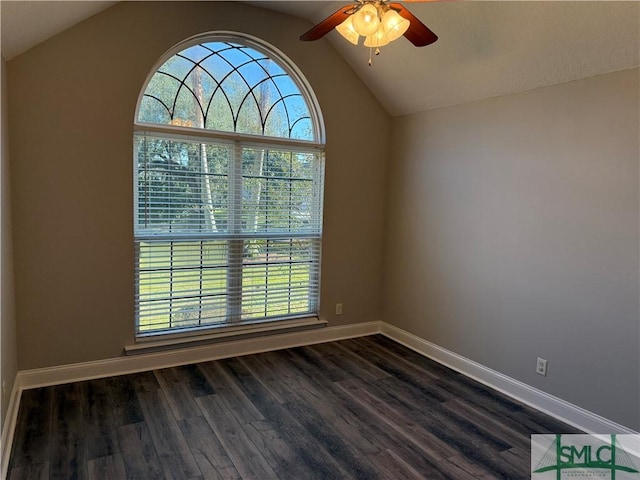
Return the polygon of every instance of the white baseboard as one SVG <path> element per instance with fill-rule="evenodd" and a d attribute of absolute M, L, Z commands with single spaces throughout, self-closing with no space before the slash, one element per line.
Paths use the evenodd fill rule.
<path fill-rule="evenodd" d="M 473 379 L 553 417 L 588 433 L 605 434 L 613 433 L 624 434 L 638 434 L 634 430 L 607 419 L 561 399 L 491 369 L 412 334 L 394 326 L 383 322 L 381 326 L 381 333 L 397 342 L 402 344 L 421 354 Z"/>
<path fill-rule="evenodd" d="M 385 322 L 369 322 L 232 341 L 170 351 L 158 352 L 17 372 L 1 437 L 1 479 L 6 478 L 8 464 L 17 417 L 21 390 L 164 368 L 181 365 L 339 340 L 381 333 L 423 355 L 551 416 L 589 433 L 604 433 L 637 434 L 633 430 L 493 370 Z"/>
<path fill-rule="evenodd" d="M 16 376 L 11 393 L 7 410 L 3 425 L 0 441 L 0 478 L 5 479 L 7 475 L 8 466 L 18 413 L 21 391 L 19 384 L 18 377 Z"/>
<path fill-rule="evenodd" d="M 19 385 L 20 389 L 27 389 L 119 375 L 170 367 L 244 355 L 333 341 L 380 333 L 381 329 L 379 321 L 354 324 L 251 338 L 167 351 L 163 351 L 67 365 L 22 371 L 18 373 Z"/>

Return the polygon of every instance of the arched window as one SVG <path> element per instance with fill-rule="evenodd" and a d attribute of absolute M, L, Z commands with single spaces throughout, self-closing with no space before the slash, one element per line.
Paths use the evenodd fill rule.
<path fill-rule="evenodd" d="M 138 336 L 317 315 L 318 308 L 324 159 L 323 154 L 323 127 L 319 108 L 311 90 L 295 66 L 277 50 L 254 38 L 234 33 L 221 33 L 198 37 L 182 43 L 163 57 L 148 79 L 139 98 L 134 127 L 136 291 L 136 332 Z"/>

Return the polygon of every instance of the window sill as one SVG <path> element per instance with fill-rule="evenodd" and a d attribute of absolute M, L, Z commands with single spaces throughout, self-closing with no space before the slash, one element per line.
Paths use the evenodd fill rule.
<path fill-rule="evenodd" d="M 255 337 L 301 331 L 326 327 L 328 322 L 315 317 L 307 317 L 297 319 L 277 321 L 262 322 L 240 325 L 229 325 L 218 327 L 214 327 L 205 331 L 186 331 L 178 333 L 170 333 L 138 336 L 134 345 L 124 347 L 125 355 L 129 356 L 198 346 L 209 344 L 239 340 Z"/>

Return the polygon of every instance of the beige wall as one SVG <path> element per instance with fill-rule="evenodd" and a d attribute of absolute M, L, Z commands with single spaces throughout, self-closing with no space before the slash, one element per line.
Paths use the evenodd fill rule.
<path fill-rule="evenodd" d="M 629 427 L 640 430 L 639 233 L 639 71 L 635 69 L 480 102 L 393 119 L 385 278 L 384 319 L 403 329 L 489 367 Z M 534 374 L 537 356 L 549 360 L 547 378 Z"/>
<path fill-rule="evenodd" d="M 6 416 L 9 398 L 17 371 L 17 354 L 16 331 L 12 247 L 11 210 L 9 175 L 9 168 L 7 106 L 7 96 L 6 65 L 3 57 L 0 65 L 1 85 L 1 97 L 0 102 L 2 114 L 0 124 L 1 128 L 0 151 L 1 159 L 0 182 L 0 200 L 1 204 L 0 219 L 0 268 L 1 272 L 0 283 L 0 340 L 0 430 Z"/>
<path fill-rule="evenodd" d="M 133 343 L 132 123 L 136 101 L 145 78 L 158 58 L 169 48 L 192 35 L 215 30 L 241 31 L 264 39 L 279 48 L 299 66 L 317 95 L 327 130 L 325 214 L 322 279 L 321 315 L 333 325 L 378 320 L 381 309 L 381 279 L 385 166 L 390 118 L 326 41 L 307 43 L 296 40 L 310 25 L 295 18 L 240 4 L 217 2 L 122 2 L 8 62 L 10 105 L 11 156 L 19 363 L 20 370 L 121 356 L 123 346 Z M 344 316 L 333 316 L 335 302 L 344 302 Z M 376 136 L 369 136 L 370 125 L 376 125 Z"/>

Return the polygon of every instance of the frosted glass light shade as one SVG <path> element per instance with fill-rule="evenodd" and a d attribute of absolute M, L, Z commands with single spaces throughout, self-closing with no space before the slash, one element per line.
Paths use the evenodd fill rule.
<path fill-rule="evenodd" d="M 386 45 L 390 42 L 383 28 L 379 28 L 374 34 L 369 36 L 365 38 L 364 46 L 369 47 L 377 48 Z"/>
<path fill-rule="evenodd" d="M 355 30 L 358 34 L 366 37 L 374 34 L 379 29 L 380 22 L 377 9 L 373 4 L 365 4 L 356 13 L 352 15 L 352 23 Z"/>
<path fill-rule="evenodd" d="M 406 32 L 410 25 L 410 21 L 402 17 L 395 11 L 390 9 L 382 16 L 382 25 L 384 28 L 388 41 L 392 41 L 400 37 Z"/>
<path fill-rule="evenodd" d="M 352 21 L 353 19 L 353 14 L 346 19 L 346 20 L 336 27 L 335 27 L 338 32 L 347 40 L 353 44 L 357 46 L 359 40 L 359 36 L 358 32 L 354 29 Z"/>

